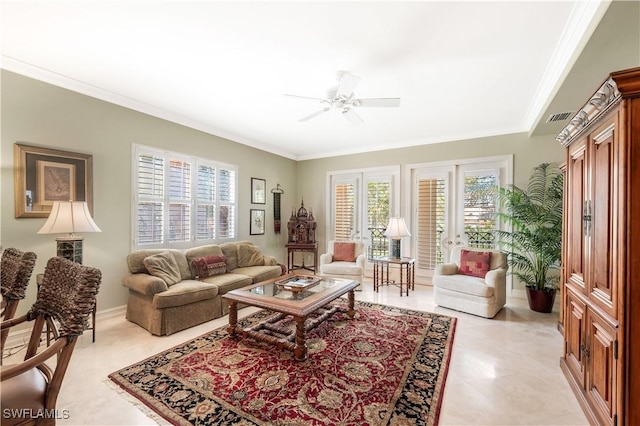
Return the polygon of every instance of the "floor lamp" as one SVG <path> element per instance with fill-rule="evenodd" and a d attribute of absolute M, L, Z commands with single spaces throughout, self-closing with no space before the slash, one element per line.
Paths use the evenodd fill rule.
<path fill-rule="evenodd" d="M 78 201 L 71 201 L 65 202 L 55 201 L 47 221 L 37 233 L 40 234 L 59 234 L 64 233 L 69 235 L 56 238 L 57 246 L 57 256 L 65 258 L 73 261 L 82 264 L 83 250 L 83 237 L 75 235 L 75 233 L 96 232 L 102 232 L 93 220 L 90 213 L 86 202 Z"/>
<path fill-rule="evenodd" d="M 397 259 L 401 258 L 401 238 L 410 236 L 410 234 L 403 217 L 391 217 L 386 229 L 384 235 L 391 240 L 391 257 Z"/>

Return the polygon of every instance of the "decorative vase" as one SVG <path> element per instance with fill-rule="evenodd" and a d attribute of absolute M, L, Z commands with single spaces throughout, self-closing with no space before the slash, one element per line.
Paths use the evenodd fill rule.
<path fill-rule="evenodd" d="M 537 312 L 546 313 L 551 313 L 553 308 L 554 303 L 556 294 L 556 289 L 548 289 L 538 290 L 530 287 L 526 287 L 526 292 L 529 305 L 530 309 Z"/>

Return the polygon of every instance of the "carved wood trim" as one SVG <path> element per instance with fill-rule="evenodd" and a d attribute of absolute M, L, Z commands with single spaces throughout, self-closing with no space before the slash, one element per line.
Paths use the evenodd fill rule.
<path fill-rule="evenodd" d="M 611 73 L 609 77 L 582 108 L 563 129 L 556 138 L 565 148 L 569 145 L 581 135 L 583 130 L 615 106 L 621 98 L 640 96 L 640 67 Z"/>

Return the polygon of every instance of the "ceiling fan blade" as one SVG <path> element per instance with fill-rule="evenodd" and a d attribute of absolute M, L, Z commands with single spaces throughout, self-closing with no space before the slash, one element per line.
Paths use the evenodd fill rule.
<path fill-rule="evenodd" d="M 317 111 L 313 113 L 298 120 L 299 121 L 307 121 L 325 112 L 329 111 L 330 108 L 324 108 L 324 109 Z"/>
<path fill-rule="evenodd" d="M 352 105 L 360 107 L 399 107 L 400 103 L 400 98 L 366 98 L 362 99 L 356 99 L 352 101 Z"/>
<path fill-rule="evenodd" d="M 355 88 L 360 81 L 360 77 L 355 76 L 348 73 L 342 73 L 339 78 L 340 82 L 336 94 L 337 97 L 343 97 L 347 98 L 351 97 Z"/>
<path fill-rule="evenodd" d="M 288 94 L 284 94 L 284 96 L 302 99 L 309 100 L 311 100 L 321 102 L 326 102 L 326 99 L 318 98 L 303 96 Z"/>
<path fill-rule="evenodd" d="M 353 124 L 356 125 L 362 124 L 364 121 L 353 109 L 349 108 L 345 108 L 342 112 L 343 116 L 349 121 Z"/>

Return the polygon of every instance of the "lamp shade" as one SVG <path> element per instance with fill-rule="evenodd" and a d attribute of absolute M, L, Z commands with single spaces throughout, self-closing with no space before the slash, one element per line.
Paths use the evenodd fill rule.
<path fill-rule="evenodd" d="M 50 214 L 46 222 L 37 233 L 40 234 L 47 234 L 66 233 L 71 234 L 75 233 L 96 232 L 101 232 L 100 228 L 96 225 L 91 216 L 86 202 L 78 201 L 72 201 L 66 202 L 54 201 Z"/>
<path fill-rule="evenodd" d="M 403 217 L 391 217 L 384 233 L 385 236 L 391 239 L 399 239 L 403 237 L 411 236 L 408 229 Z"/>

